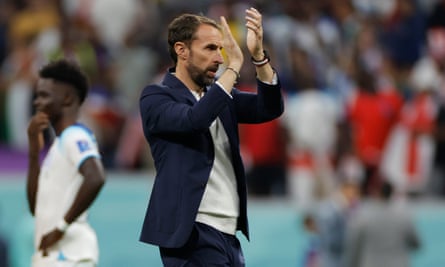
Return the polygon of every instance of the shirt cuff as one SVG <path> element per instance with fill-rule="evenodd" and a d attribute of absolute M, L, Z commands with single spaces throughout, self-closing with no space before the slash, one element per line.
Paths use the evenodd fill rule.
<path fill-rule="evenodd" d="M 269 85 L 276 85 L 278 84 L 278 80 L 277 75 L 275 71 L 273 71 L 273 75 L 272 80 L 271 82 L 267 82 L 263 81 L 262 82 Z"/>

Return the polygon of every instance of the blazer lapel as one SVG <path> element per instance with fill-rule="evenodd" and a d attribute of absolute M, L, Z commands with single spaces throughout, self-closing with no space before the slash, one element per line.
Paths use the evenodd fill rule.
<path fill-rule="evenodd" d="M 224 110 L 219 116 L 227 135 L 230 143 L 231 145 L 232 152 L 239 147 L 238 133 L 238 129 L 237 122 L 235 117 L 235 113 L 233 104 L 227 106 Z"/>
<path fill-rule="evenodd" d="M 197 101 L 196 99 L 187 87 L 178 79 L 172 73 L 172 69 L 169 69 L 169 71 L 165 76 L 162 82 L 163 85 L 166 85 L 166 89 L 171 91 L 172 95 L 178 96 L 186 100 L 191 103 L 196 103 Z M 180 101 L 183 102 L 185 101 Z"/>

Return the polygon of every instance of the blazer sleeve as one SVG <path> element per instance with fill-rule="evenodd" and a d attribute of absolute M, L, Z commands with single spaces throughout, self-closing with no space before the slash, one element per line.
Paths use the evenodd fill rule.
<path fill-rule="evenodd" d="M 237 117 L 239 123 L 260 123 L 269 121 L 278 118 L 284 111 L 284 103 L 281 91 L 281 86 L 279 82 L 275 85 L 266 84 L 257 79 L 257 93 L 243 92 L 236 89 L 232 90 L 233 100 L 234 100 Z"/>
<path fill-rule="evenodd" d="M 189 92 L 176 88 L 171 88 L 159 85 L 150 85 L 143 89 L 140 100 L 140 110 L 144 131 L 152 134 L 159 133 L 187 133 L 207 130 L 218 115 L 231 99 L 221 88 L 212 88 L 218 86 L 214 84 L 201 100 L 197 102 Z"/>

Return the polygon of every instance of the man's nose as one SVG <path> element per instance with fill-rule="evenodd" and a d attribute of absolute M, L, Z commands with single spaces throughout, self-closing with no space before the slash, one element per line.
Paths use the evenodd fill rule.
<path fill-rule="evenodd" d="M 220 49 L 217 53 L 215 60 L 218 64 L 220 64 L 224 63 L 224 58 L 222 53 Z"/>

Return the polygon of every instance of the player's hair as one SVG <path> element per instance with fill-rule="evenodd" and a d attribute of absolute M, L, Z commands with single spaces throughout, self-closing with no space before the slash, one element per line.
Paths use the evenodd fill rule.
<path fill-rule="evenodd" d="M 184 42 L 188 47 L 192 41 L 195 37 L 195 33 L 200 25 L 205 24 L 212 26 L 220 30 L 221 29 L 218 23 L 214 20 L 210 18 L 204 16 L 186 13 L 181 15 L 177 17 L 169 24 L 168 29 L 168 49 L 170 56 L 173 60 L 176 65 L 177 61 L 177 55 L 175 51 L 174 46 L 176 42 Z"/>
<path fill-rule="evenodd" d="M 88 92 L 88 79 L 86 75 L 82 71 L 79 66 L 76 62 L 65 59 L 58 59 L 47 64 L 39 71 L 39 75 L 41 78 L 50 79 L 70 85 L 74 88 L 76 93 L 79 98 L 80 105 L 84 102 Z"/>

